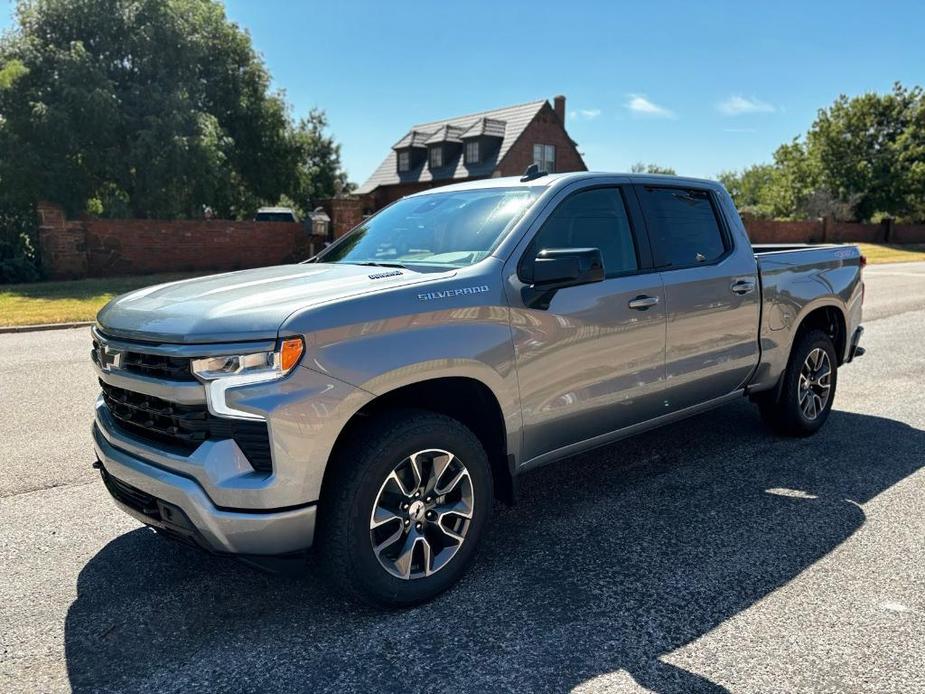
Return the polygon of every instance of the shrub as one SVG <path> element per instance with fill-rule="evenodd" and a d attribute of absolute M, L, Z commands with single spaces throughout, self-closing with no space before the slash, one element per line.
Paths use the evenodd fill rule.
<path fill-rule="evenodd" d="M 37 248 L 37 232 L 36 213 L 32 205 L 18 205 L 6 204 L 0 206 L 0 283 L 15 283 L 35 281 L 41 278 Z"/>

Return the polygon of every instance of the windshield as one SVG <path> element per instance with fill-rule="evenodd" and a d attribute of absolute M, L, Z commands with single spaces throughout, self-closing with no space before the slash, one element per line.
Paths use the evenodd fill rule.
<path fill-rule="evenodd" d="M 376 264 L 407 266 L 431 266 L 442 269 L 469 266 L 487 257 L 507 232 L 536 198 L 538 191 L 525 188 L 488 188 L 477 190 L 437 193 L 400 200 L 364 222 L 343 239 L 321 254 L 316 261 L 325 263 Z"/>

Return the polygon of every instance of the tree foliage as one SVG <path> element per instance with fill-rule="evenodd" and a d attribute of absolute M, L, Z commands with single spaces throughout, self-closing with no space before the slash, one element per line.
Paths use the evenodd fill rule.
<path fill-rule="evenodd" d="M 646 164 L 642 162 L 637 162 L 631 166 L 631 173 L 638 173 L 659 174 L 668 175 L 676 175 L 676 170 L 670 167 L 661 166 L 657 164 Z"/>
<path fill-rule="evenodd" d="M 331 196 L 346 184 L 336 143 L 326 134 L 324 113 L 315 110 L 298 125 L 293 123 L 282 93 L 272 91 L 268 72 L 251 45 L 250 37 L 226 18 L 222 5 L 212 0 L 21 0 L 17 8 L 17 29 L 0 40 L 0 185 L 7 196 L 23 202 L 47 199 L 63 204 L 70 214 L 172 218 L 198 216 L 206 204 L 222 217 L 249 216 L 261 204 L 276 202 L 284 195 L 307 208 L 307 197 Z"/>
<path fill-rule="evenodd" d="M 853 98 L 841 96 L 829 108 L 821 109 L 805 137 L 796 139 L 776 149 L 773 163 L 752 166 L 740 172 L 725 172 L 719 176 L 741 209 L 759 216 L 787 218 L 809 218 L 831 215 L 840 219 L 863 221 L 885 216 L 911 220 L 925 220 L 925 95 L 920 87 L 908 89 L 897 83 L 888 94 L 867 93 Z"/>
<path fill-rule="evenodd" d="M 307 116 L 299 121 L 293 132 L 293 142 L 297 152 L 297 166 L 293 184 L 286 192 L 287 197 L 297 209 L 303 218 L 311 211 L 310 202 L 338 194 L 348 193 L 355 187 L 348 181 L 347 176 L 340 166 L 340 146 L 327 132 L 328 125 L 325 113 L 318 109 L 312 109 Z"/>

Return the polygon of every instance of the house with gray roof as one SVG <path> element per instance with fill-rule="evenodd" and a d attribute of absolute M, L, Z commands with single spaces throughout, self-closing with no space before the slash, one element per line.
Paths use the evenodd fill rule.
<path fill-rule="evenodd" d="M 428 188 L 455 182 L 500 176 L 519 175 L 531 164 L 536 163 L 541 170 L 552 172 L 584 171 L 588 170 L 574 142 L 565 129 L 565 96 L 555 96 L 552 106 L 546 99 L 411 126 L 391 147 L 383 162 L 356 193 L 367 201 L 366 210 L 372 211 L 406 195 Z"/>

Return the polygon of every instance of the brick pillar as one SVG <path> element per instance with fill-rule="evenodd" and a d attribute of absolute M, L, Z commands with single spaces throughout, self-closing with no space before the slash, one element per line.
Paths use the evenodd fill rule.
<path fill-rule="evenodd" d="M 894 219 L 887 217 L 881 220 L 881 229 L 882 241 L 885 243 L 890 243 L 894 224 Z"/>
<path fill-rule="evenodd" d="M 333 239 L 339 238 L 363 221 L 365 211 L 372 204 L 367 196 L 350 196 L 345 197 L 320 200 L 319 205 L 323 207 L 331 219 L 331 230 Z"/>
<path fill-rule="evenodd" d="M 61 206 L 43 200 L 37 206 L 39 222 L 38 235 L 41 269 L 48 279 L 78 279 L 87 276 L 86 234 L 83 225 L 78 222 L 68 222 Z"/>

